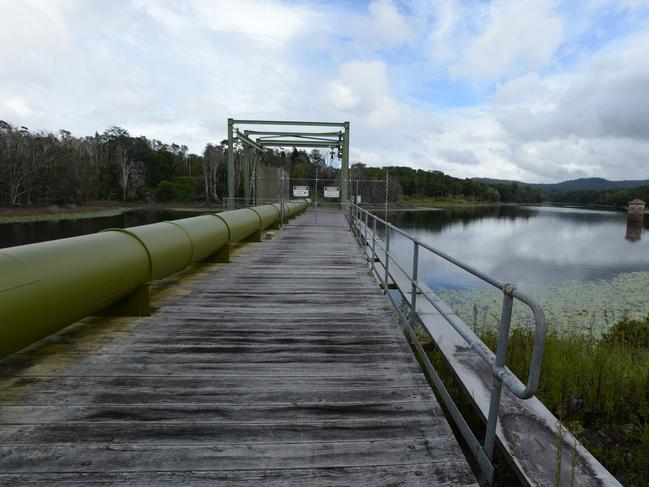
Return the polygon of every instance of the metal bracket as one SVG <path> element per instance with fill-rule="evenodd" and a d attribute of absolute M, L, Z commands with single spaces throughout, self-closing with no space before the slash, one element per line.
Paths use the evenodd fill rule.
<path fill-rule="evenodd" d="M 204 259 L 202 262 L 209 263 L 230 263 L 230 259 L 229 244 L 225 244 L 220 250 Z"/>
<path fill-rule="evenodd" d="M 151 314 L 149 284 L 144 284 L 137 288 L 133 293 L 119 301 L 97 312 L 97 316 L 150 316 Z"/>

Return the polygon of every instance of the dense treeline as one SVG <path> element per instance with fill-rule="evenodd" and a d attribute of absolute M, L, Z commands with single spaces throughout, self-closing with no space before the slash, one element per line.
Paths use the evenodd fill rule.
<path fill-rule="evenodd" d="M 11 206 L 42 204 L 77 204 L 110 200 L 155 202 L 174 201 L 214 203 L 220 201 L 226 193 L 227 165 L 226 142 L 207 144 L 201 155 L 189 153 L 187 146 L 132 135 L 121 127 L 111 127 L 102 133 L 84 137 L 76 137 L 63 129 L 57 133 L 35 132 L 0 121 L 0 204 Z M 406 196 L 493 202 L 541 202 L 541 192 L 517 183 L 491 185 L 469 179 L 454 178 L 439 171 L 416 170 L 408 167 L 373 168 L 357 162 L 350 169 L 351 178 L 363 180 L 363 194 L 374 194 L 378 200 L 385 191 L 385 174 L 389 172 L 391 189 L 397 201 Z M 313 179 L 334 180 L 340 176 L 339 161 L 328 161 L 319 150 L 308 152 L 295 150 L 269 152 L 259 155 L 261 164 L 285 168 L 296 183 Z M 243 193 L 243 152 L 241 146 L 235 149 L 235 185 L 238 196 Z"/>
<path fill-rule="evenodd" d="M 456 178 L 435 170 L 429 171 L 402 166 L 397 166 L 378 168 L 367 167 L 362 164 L 356 164 L 352 166 L 352 179 L 356 167 L 361 179 L 385 179 L 385 172 L 389 171 L 389 177 L 397 179 L 404 195 L 415 197 L 426 197 L 451 200 L 456 199 L 485 202 L 501 202 L 538 203 L 543 200 L 542 193 L 536 189 L 515 183 L 486 184 L 475 180 Z"/>
<path fill-rule="evenodd" d="M 209 173 L 213 159 L 218 159 L 223 149 L 207 146 L 204 158 L 189 153 L 186 146 L 174 144 L 170 145 L 143 137 L 134 137 L 122 128 L 112 127 L 101 134 L 96 133 L 92 136 L 76 137 L 61 129 L 58 134 L 29 132 L 25 127 L 17 128 L 0 121 L 0 192 L 1 202 L 6 205 L 20 205 L 62 203 L 83 203 L 100 200 L 125 200 L 154 198 L 157 191 L 163 199 L 171 193 L 163 183 L 171 184 L 174 195 L 194 192 L 195 180 L 201 181 L 203 173 Z M 212 184 L 210 192 L 216 191 Z"/>
<path fill-rule="evenodd" d="M 603 190 L 585 190 L 563 191 L 555 191 L 547 193 L 546 200 L 551 202 L 580 205 L 599 205 L 621 207 L 626 207 L 628 202 L 636 198 L 649 202 L 649 186 L 642 186 L 637 188 L 625 189 Z"/>
<path fill-rule="evenodd" d="M 76 137 L 62 129 L 58 134 L 30 131 L 24 127 L 14 127 L 0 120 L 0 204 L 14 206 L 38 204 L 73 204 L 105 200 L 148 201 L 218 202 L 225 196 L 227 185 L 227 153 L 226 140 L 216 144 L 207 144 L 202 155 L 191 154 L 185 145 L 167 144 L 158 140 L 132 136 L 124 128 L 112 127 L 102 133 L 84 137 Z M 320 178 L 336 178 L 339 171 L 330 165 L 317 150 L 309 153 L 295 150 L 288 153 L 278 151 L 265 153 L 261 161 L 265 165 L 284 167 L 295 178 L 314 178 L 317 171 Z M 243 193 L 242 182 L 243 153 L 240 146 L 235 151 L 235 186 L 238 194 Z"/>

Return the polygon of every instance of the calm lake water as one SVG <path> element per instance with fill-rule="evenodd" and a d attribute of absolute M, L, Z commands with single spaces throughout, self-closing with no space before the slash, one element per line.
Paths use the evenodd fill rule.
<path fill-rule="evenodd" d="M 50 240 L 94 233 L 107 228 L 123 228 L 154 223 L 161 221 L 186 218 L 200 214 L 192 212 L 165 210 L 135 210 L 112 216 L 71 220 L 49 221 L 0 224 L 0 248 L 8 247 Z"/>
<path fill-rule="evenodd" d="M 620 273 L 649 270 L 649 219 L 646 215 L 644 222 L 627 227 L 627 213 L 559 207 L 504 206 L 458 208 L 440 211 L 393 213 L 390 221 L 435 247 L 501 280 L 516 283 L 521 286 L 576 281 L 582 282 L 611 278 Z M 478 279 L 426 251 L 420 251 L 420 275 L 432 288 L 466 289 L 485 286 Z M 397 237 L 391 245 L 407 263 L 411 262 L 412 244 Z"/>

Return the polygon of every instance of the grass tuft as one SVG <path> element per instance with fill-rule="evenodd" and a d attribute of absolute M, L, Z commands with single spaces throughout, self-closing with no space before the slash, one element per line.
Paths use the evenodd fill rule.
<path fill-rule="evenodd" d="M 537 396 L 598 459 L 614 475 L 627 486 L 644 485 L 649 475 L 649 314 L 643 319 L 623 319 L 616 323 L 597 341 L 585 335 L 572 335 L 552 331 L 547 335 L 540 383 Z M 511 334 L 507 360 L 508 367 L 519 377 L 527 376 L 534 338 L 533 333 L 527 328 L 514 328 Z M 497 334 L 493 329 L 485 329 L 480 337 L 493 351 L 496 346 Z"/>

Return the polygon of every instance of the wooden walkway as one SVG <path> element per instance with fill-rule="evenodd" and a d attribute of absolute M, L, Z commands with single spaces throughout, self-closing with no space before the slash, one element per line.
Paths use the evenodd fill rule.
<path fill-rule="evenodd" d="M 143 485 L 400 486 L 475 485 L 475 479 L 402 334 L 390 306 L 375 282 L 340 212 L 318 212 L 318 226 L 310 225 L 314 215 L 306 213 L 277 233 L 274 239 L 246 246 L 234 252 L 231 264 L 203 264 L 168 287 L 173 290 L 150 318 L 90 318 L 33 347 L 0 362 L 0 485 L 87 485 L 93 483 Z"/>

